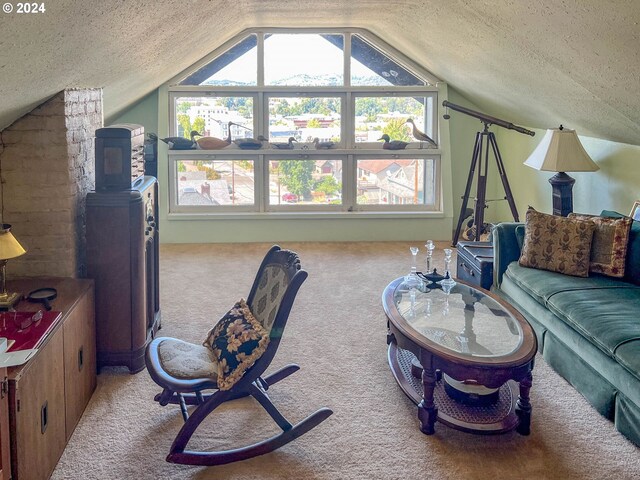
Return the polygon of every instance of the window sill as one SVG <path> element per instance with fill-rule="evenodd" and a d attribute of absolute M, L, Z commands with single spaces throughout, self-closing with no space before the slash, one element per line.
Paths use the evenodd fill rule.
<path fill-rule="evenodd" d="M 345 212 L 315 212 L 306 211 L 302 212 L 262 212 L 212 213 L 208 212 L 199 214 L 195 213 L 169 213 L 167 217 L 169 221 L 195 221 L 222 220 L 285 220 L 308 219 L 320 220 L 329 219 L 342 219 L 346 220 L 363 219 L 440 219 L 445 218 L 444 212 L 436 211 L 391 212 L 371 211 Z"/>

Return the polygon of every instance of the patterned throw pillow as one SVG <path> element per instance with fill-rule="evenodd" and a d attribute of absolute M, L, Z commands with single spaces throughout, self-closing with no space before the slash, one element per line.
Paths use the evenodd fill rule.
<path fill-rule="evenodd" d="M 589 273 L 589 263 L 591 247 L 595 225 L 592 221 L 579 220 L 541 213 L 529 207 L 526 214 L 524 243 L 519 261 L 522 266 L 552 271 L 574 276 L 587 277 Z"/>
<path fill-rule="evenodd" d="M 217 382 L 220 390 L 228 390 L 241 379 L 247 369 L 251 367 L 264 353 L 269 342 L 269 335 L 252 314 L 244 299 L 240 299 L 220 320 L 209 332 L 203 344 L 211 349 L 218 363 Z"/>
<path fill-rule="evenodd" d="M 590 261 L 590 271 L 613 277 L 624 277 L 627 251 L 627 247 L 629 242 L 630 230 L 633 220 L 627 217 L 617 219 L 611 218 L 607 218 L 594 215 L 579 214 L 571 213 L 568 218 L 592 221 L 596 227 L 594 234 L 591 250 Z"/>

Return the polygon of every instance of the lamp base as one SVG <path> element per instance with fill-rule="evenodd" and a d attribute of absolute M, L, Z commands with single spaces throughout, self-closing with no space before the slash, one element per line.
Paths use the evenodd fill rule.
<path fill-rule="evenodd" d="M 22 294 L 15 292 L 5 292 L 0 294 L 0 310 L 9 310 L 17 303 L 22 299 Z"/>
<path fill-rule="evenodd" d="M 553 214 L 565 217 L 573 211 L 572 192 L 572 188 L 576 180 L 564 172 L 559 172 L 548 180 L 552 187 L 552 196 Z"/>

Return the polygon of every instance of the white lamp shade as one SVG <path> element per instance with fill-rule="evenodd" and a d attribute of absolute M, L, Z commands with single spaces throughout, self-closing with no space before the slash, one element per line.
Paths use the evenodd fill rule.
<path fill-rule="evenodd" d="M 583 147 L 575 131 L 567 129 L 548 129 L 545 135 L 540 143 L 526 161 L 524 164 L 537 170 L 557 172 L 580 172 L 595 171 L 600 170 L 598 166 L 589 156 Z"/>

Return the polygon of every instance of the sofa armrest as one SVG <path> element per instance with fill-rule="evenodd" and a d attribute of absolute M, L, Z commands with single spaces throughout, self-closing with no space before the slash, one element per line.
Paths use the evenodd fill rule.
<path fill-rule="evenodd" d="M 515 232 L 517 226 L 523 224 L 514 222 L 504 222 L 495 225 L 492 231 L 492 235 L 494 251 L 494 264 L 493 262 L 494 273 L 493 277 L 494 281 L 494 288 L 500 287 L 503 275 L 510 263 L 519 259 L 521 251 Z"/>

